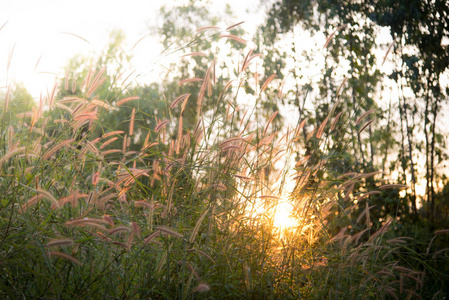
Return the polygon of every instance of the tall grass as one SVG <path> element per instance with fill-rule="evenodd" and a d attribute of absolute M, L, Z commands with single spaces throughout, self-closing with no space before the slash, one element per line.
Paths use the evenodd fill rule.
<path fill-rule="evenodd" d="M 393 231 L 395 219 L 386 220 L 376 229 L 370 219 L 370 197 L 386 190 L 404 188 L 399 185 L 375 184 L 370 191 L 353 192 L 356 185 L 381 175 L 377 172 L 366 174 L 353 173 L 335 174 L 326 169 L 326 162 L 335 158 L 329 153 L 321 154 L 319 160 L 303 157 L 295 163 L 291 158 L 303 149 L 302 140 L 312 140 L 318 150 L 323 143 L 328 143 L 335 129 L 345 130 L 345 124 L 338 125 L 340 115 L 330 115 L 308 136 L 302 136 L 303 119 L 293 128 L 273 128 L 273 120 L 278 117 L 274 110 L 263 122 L 251 106 L 240 118 L 234 96 L 239 92 L 240 85 L 215 96 L 211 61 L 204 78 L 184 79 L 180 84 L 200 84 L 199 95 L 182 94 L 167 105 L 167 113 L 156 120 L 154 128 L 140 128 L 146 137 L 143 142 L 134 138 L 139 110 L 132 106 L 128 131 L 101 128 L 101 117 L 138 101 L 139 95 L 125 95 L 114 104 L 95 98 L 95 90 L 104 82 L 105 68 L 90 74 L 83 84 L 84 97 L 43 98 L 32 111 L 18 115 L 16 121 L 1 125 L 0 154 L 0 171 L 1 187 L 0 294 L 5 298 L 145 298 L 292 299 L 425 298 L 446 296 L 439 283 L 438 260 L 447 259 L 446 254 L 428 245 L 427 253 L 414 253 L 407 237 L 396 237 Z M 286 201 L 291 204 L 291 216 L 296 224 L 278 228 L 275 223 L 277 204 Z M 187 101 L 197 100 L 196 124 L 189 128 L 182 120 Z M 204 97 L 214 97 L 215 102 L 228 101 L 228 111 L 202 109 Z M 274 80 L 272 75 L 257 88 L 263 92 Z M 16 113 L 5 106 L 3 115 Z M 239 37 L 222 35 L 242 43 Z M 356 123 L 366 128 L 361 117 Z M 246 76 L 246 62 L 240 76 Z M 366 209 L 359 211 L 360 203 L 364 203 Z M 438 231 L 434 239 L 447 232 Z"/>

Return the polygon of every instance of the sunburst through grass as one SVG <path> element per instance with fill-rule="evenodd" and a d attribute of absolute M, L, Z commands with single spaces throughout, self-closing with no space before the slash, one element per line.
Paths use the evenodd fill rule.
<path fill-rule="evenodd" d="M 248 49 L 246 57 L 238 57 L 244 64 L 237 64 L 236 72 L 243 80 L 234 88 L 226 77 L 216 81 L 215 75 L 224 73 L 214 61 L 203 68 L 203 78 L 180 79 L 181 84 L 198 84 L 196 92 L 168 95 L 158 114 L 151 114 L 158 101 L 138 101 L 140 97 L 118 92 L 116 104 L 100 100 L 96 93 L 105 79 L 105 66 L 88 73 L 79 96 L 53 97 L 46 112 L 43 98 L 37 108 L 23 114 L 20 121 L 0 126 L 0 173 L 3 191 L 0 203 L 0 228 L 4 229 L 1 246 L 3 272 L 0 288 L 6 298 L 72 298 L 82 289 L 88 298 L 151 298 L 198 299 L 197 293 L 208 293 L 207 298 L 257 299 L 328 298 L 331 292 L 341 298 L 380 298 L 387 292 L 394 298 L 405 291 L 410 295 L 422 289 L 425 272 L 420 268 L 402 267 L 396 257 L 405 257 L 402 238 L 383 240 L 393 220 L 374 226 L 369 199 L 381 191 L 354 191 L 354 186 L 380 172 L 333 174 L 326 170 L 326 161 L 333 158 L 321 146 L 335 128 L 325 121 L 306 135 L 301 133 L 305 120 L 283 133 L 276 124 L 278 110 L 261 117 L 257 114 L 257 102 L 238 113 L 239 104 L 234 96 L 253 83 L 250 71 L 253 58 L 261 56 Z M 277 79 L 269 77 L 261 84 L 256 80 L 256 89 L 265 92 Z M 120 118 L 124 115 L 129 119 L 116 126 L 106 126 L 104 118 Z M 295 155 L 300 157 L 308 140 L 311 154 L 294 161 Z M 230 42 L 243 42 L 232 35 L 220 35 Z M 379 190 L 405 187 L 396 185 L 382 185 Z M 142 144 L 138 135 L 147 136 Z M 448 232 L 439 231 L 435 238 Z M 363 203 L 363 210 L 356 204 Z"/>
<path fill-rule="evenodd" d="M 281 199 L 277 205 L 274 208 L 273 226 L 274 226 L 282 230 L 290 229 L 296 226 L 298 226 L 298 220 L 294 217 L 293 212 L 293 205 L 287 200 Z"/>

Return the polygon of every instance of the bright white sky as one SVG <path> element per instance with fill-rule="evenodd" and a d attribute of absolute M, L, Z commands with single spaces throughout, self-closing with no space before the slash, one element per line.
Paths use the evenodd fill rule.
<path fill-rule="evenodd" d="M 0 27 L 7 23 L 0 31 L 0 88 L 4 90 L 8 81 L 23 82 L 34 98 L 54 85 L 55 79 L 70 58 L 77 54 L 85 55 L 98 53 L 107 45 L 110 31 L 114 29 L 120 29 L 125 32 L 129 49 L 142 37 L 151 33 L 150 28 L 158 24 L 158 9 L 164 4 L 173 4 L 175 0 L 158 1 L 154 0 L 4 0 L 0 0 Z M 145 78 L 146 73 L 154 73 L 154 62 L 158 60 L 158 55 L 162 49 L 158 45 L 158 37 L 145 37 L 132 52 L 134 57 L 133 64 L 138 74 Z M 244 29 L 249 30 L 257 25 L 255 20 L 260 19 L 259 0 L 229 0 L 231 7 L 238 8 L 235 12 L 238 21 L 247 21 Z M 224 1 L 212 0 L 211 10 L 224 8 Z M 11 65 L 7 73 L 7 66 L 11 50 L 12 54 Z M 89 42 L 86 42 L 73 35 L 78 35 Z"/>

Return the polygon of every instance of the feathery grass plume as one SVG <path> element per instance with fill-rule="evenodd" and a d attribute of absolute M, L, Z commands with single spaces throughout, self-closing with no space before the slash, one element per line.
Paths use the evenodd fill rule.
<path fill-rule="evenodd" d="M 123 155 L 124 154 L 126 154 L 127 146 L 128 146 L 127 143 L 127 135 L 126 133 L 123 139 L 122 150 Z"/>
<path fill-rule="evenodd" d="M 256 54 L 252 54 L 254 50 L 252 48 L 245 57 L 245 58 L 242 63 L 242 65 L 241 72 L 242 72 L 248 67 L 251 60 L 257 57 L 262 57 L 262 54 L 258 53 Z"/>
<path fill-rule="evenodd" d="M 109 150 L 101 152 L 101 155 L 104 156 L 109 154 L 118 153 L 122 153 L 122 150 L 116 149 L 113 149 Z"/>
<path fill-rule="evenodd" d="M 15 49 L 16 43 L 14 43 L 14 44 L 9 52 L 8 57 L 7 64 L 7 68 L 6 69 L 8 74 L 12 60 L 13 54 Z M 3 29 L 3 26 L 2 27 Z"/>
<path fill-rule="evenodd" d="M 37 204 L 39 201 L 40 200 L 44 198 L 44 195 L 40 194 L 36 195 L 27 200 L 21 207 L 21 212 L 23 212 L 28 208 L 33 205 Z"/>
<path fill-rule="evenodd" d="M 366 221 L 366 225 L 368 229 L 371 229 L 370 213 L 368 212 L 376 205 L 370 206 L 369 207 L 368 201 L 364 204 L 366 204 L 364 211 L 362 212 L 358 218 L 357 217 L 356 223 L 360 222 L 363 217 L 365 217 Z"/>
<path fill-rule="evenodd" d="M 108 194 L 98 199 L 97 204 L 101 207 L 107 204 L 108 201 L 112 199 L 116 198 L 119 196 L 115 193 L 110 193 L 112 194 Z"/>
<path fill-rule="evenodd" d="M 32 107 L 32 115 L 30 125 L 30 132 L 31 130 L 37 122 L 39 119 L 41 115 L 40 112 L 40 110 L 35 108 L 36 107 Z"/>
<path fill-rule="evenodd" d="M 254 72 L 253 76 L 255 83 L 255 87 L 257 90 L 259 83 L 259 77 L 260 73 L 256 71 L 257 72 Z"/>
<path fill-rule="evenodd" d="M 390 52 L 396 41 L 396 40 L 395 38 L 389 46 L 383 59 L 383 60 L 381 65 L 382 67 L 385 62 L 388 56 L 388 55 Z"/>
<path fill-rule="evenodd" d="M 337 91 L 336 96 L 335 95 L 336 100 L 329 114 L 329 116 L 332 116 L 341 99 L 339 96 L 340 96 L 342 90 L 348 79 L 349 78 L 345 76 Z"/>
<path fill-rule="evenodd" d="M 198 220 L 196 223 L 196 224 L 189 239 L 190 244 L 191 243 L 195 243 L 194 242 L 198 233 L 200 227 L 203 221 L 210 209 L 210 207 L 208 207 Z"/>
<path fill-rule="evenodd" d="M 134 206 L 140 207 L 139 206 L 148 208 L 150 209 L 154 209 L 154 206 L 150 203 L 146 202 L 148 201 L 142 200 L 138 200 L 140 201 L 134 201 Z"/>
<path fill-rule="evenodd" d="M 362 178 L 364 179 L 375 176 L 375 175 L 380 174 L 384 174 L 384 172 L 380 171 L 373 171 L 375 172 L 366 173 L 358 175 L 355 177 L 353 178 L 356 179 Z"/>
<path fill-rule="evenodd" d="M 325 127 L 328 121 L 329 116 L 327 116 L 318 129 L 317 133 L 316 134 L 316 138 L 319 139 L 320 139 L 323 133 Z"/>
<path fill-rule="evenodd" d="M 198 292 L 201 293 L 210 291 L 210 287 L 207 283 L 201 282 L 203 283 L 199 283 L 192 291 L 192 293 Z"/>
<path fill-rule="evenodd" d="M 160 121 L 156 126 L 154 130 L 155 132 L 159 132 L 163 127 L 169 123 L 169 120 L 165 119 L 165 120 Z"/>
<path fill-rule="evenodd" d="M 266 124 L 262 135 L 265 136 L 267 133 L 269 125 L 273 122 L 274 118 L 276 117 L 279 112 L 280 111 L 275 111 L 270 117 L 267 122 L 267 124 Z"/>
<path fill-rule="evenodd" d="M 144 239 L 144 243 L 145 245 L 152 241 L 157 237 L 161 236 L 161 231 L 157 229 L 155 231 Z"/>
<path fill-rule="evenodd" d="M 135 235 L 140 238 L 141 234 L 139 225 L 135 222 L 132 222 L 131 225 L 132 230 Z"/>
<path fill-rule="evenodd" d="M 53 107 L 53 105 L 55 98 L 58 85 L 59 84 L 55 83 L 52 90 L 51 94 L 48 94 L 48 90 L 47 92 L 47 96 L 49 108 L 52 109 Z"/>
<path fill-rule="evenodd" d="M 133 134 L 134 128 L 135 112 L 135 108 L 133 108 L 131 116 L 131 119 L 129 129 L 129 135 L 132 136 Z"/>
<path fill-rule="evenodd" d="M 133 70 L 133 71 L 129 73 L 127 77 L 121 82 L 121 84 L 123 87 L 128 80 L 136 71 L 137 70 Z M 127 83 L 126 85 L 128 85 Z"/>
<path fill-rule="evenodd" d="M 54 118 L 53 123 L 58 124 L 64 124 L 69 123 L 69 120 L 63 119 L 55 119 Z"/>
<path fill-rule="evenodd" d="M 201 86 L 200 90 L 198 94 L 197 103 L 197 118 L 198 120 L 201 113 L 202 101 L 205 94 L 207 88 L 209 84 L 211 71 L 212 68 L 215 63 L 215 59 L 214 59 L 206 71 L 203 82 Z"/>
<path fill-rule="evenodd" d="M 17 114 L 16 113 L 16 117 L 20 119 L 27 118 L 31 118 L 33 116 L 33 112 L 31 111 L 26 112 Z"/>
<path fill-rule="evenodd" d="M 246 22 L 244 21 L 242 21 L 235 24 L 231 25 L 225 29 L 227 30 L 225 31 L 228 31 Z"/>
<path fill-rule="evenodd" d="M 5 96 L 4 109 L 5 113 L 7 111 L 9 106 L 10 98 L 11 83 L 9 83 L 7 88 Z"/>
<path fill-rule="evenodd" d="M 126 244 L 127 249 L 130 250 L 132 248 L 132 244 L 134 240 L 134 233 L 133 231 L 129 234 Z"/>
<path fill-rule="evenodd" d="M 164 226 L 158 226 L 156 229 L 160 231 L 161 231 L 161 233 L 170 235 L 176 237 L 181 238 L 185 237 L 183 235 L 175 231 L 174 230 Z"/>
<path fill-rule="evenodd" d="M 77 89 L 77 83 L 76 79 L 72 79 L 72 83 L 71 88 L 72 93 L 75 93 Z"/>
<path fill-rule="evenodd" d="M 255 180 L 252 178 L 247 176 L 241 175 L 233 174 L 234 177 L 247 181 L 251 180 Z"/>
<path fill-rule="evenodd" d="M 229 145 L 222 147 L 222 151 L 224 152 L 229 151 L 236 151 L 243 152 L 243 150 L 241 146 L 235 145 Z"/>
<path fill-rule="evenodd" d="M 342 244 L 342 241 L 350 236 L 346 234 L 345 233 L 348 228 L 348 226 L 342 228 L 339 233 L 329 240 L 329 243 L 332 243 L 337 241 L 341 243 L 339 244 Z"/>
<path fill-rule="evenodd" d="M 238 42 L 244 45 L 246 45 L 246 41 L 243 39 L 237 36 L 233 35 L 220 35 L 219 38 L 224 38 L 233 40 Z"/>
<path fill-rule="evenodd" d="M 0 27 L 0 31 L 7 25 L 8 21 L 7 21 Z"/>
<path fill-rule="evenodd" d="M 63 109 L 67 111 L 71 114 L 73 114 L 73 110 L 69 107 L 60 102 L 58 102 L 54 105 L 57 107 Z"/>
<path fill-rule="evenodd" d="M 118 137 L 114 137 L 106 141 L 102 144 L 101 144 L 99 148 L 100 150 L 104 148 L 108 145 L 112 143 L 118 139 Z"/>
<path fill-rule="evenodd" d="M 100 176 L 99 172 L 95 172 L 92 176 L 92 185 L 96 186 L 100 178 Z"/>
<path fill-rule="evenodd" d="M 75 207 L 77 204 L 77 200 L 80 198 L 85 198 L 89 195 L 81 193 L 78 192 L 80 191 L 76 190 L 72 192 L 71 193 L 69 196 L 61 198 L 58 201 L 60 207 L 64 206 L 67 203 L 72 203 L 72 207 Z"/>
<path fill-rule="evenodd" d="M 227 144 L 236 142 L 243 141 L 244 139 L 244 138 L 237 136 L 238 137 L 233 137 L 226 140 L 220 143 L 219 146 L 221 148 L 227 145 Z"/>
<path fill-rule="evenodd" d="M 132 230 L 128 226 L 120 225 L 114 228 L 110 229 L 109 232 L 110 235 L 114 235 L 121 232 L 131 232 Z"/>
<path fill-rule="evenodd" d="M 279 89 L 277 95 L 280 98 L 284 97 L 283 96 L 283 89 L 286 81 L 288 77 L 291 73 L 292 72 L 287 72 L 289 73 L 285 76 L 284 77 L 279 87 Z"/>
<path fill-rule="evenodd" d="M 94 154 L 99 155 L 99 151 L 98 150 L 93 143 L 92 143 L 88 140 L 86 140 L 86 144 L 87 150 L 88 148 L 90 152 Z"/>
<path fill-rule="evenodd" d="M 347 25 L 348 24 L 344 24 L 342 25 L 341 25 L 330 34 L 327 38 L 323 47 L 323 49 L 327 48 L 330 42 L 333 38 L 336 33 L 336 32 L 340 31 L 346 27 Z"/>
<path fill-rule="evenodd" d="M 128 176 L 124 178 L 124 185 L 125 187 L 130 185 L 132 183 L 136 181 L 136 179 L 142 176 L 144 176 L 149 177 L 148 173 L 147 175 L 148 170 L 142 170 L 139 172 L 133 173 L 133 174 Z"/>
<path fill-rule="evenodd" d="M 26 151 L 27 148 L 25 146 L 21 147 L 14 146 L 1 158 L 0 159 L 0 165 L 2 165 L 2 164 L 13 156 L 22 152 Z"/>
<path fill-rule="evenodd" d="M 178 85 L 181 86 L 182 86 L 189 83 L 196 82 L 200 82 L 204 80 L 201 78 L 193 77 L 195 78 L 190 78 L 184 79 L 178 82 Z"/>
<path fill-rule="evenodd" d="M 302 120 L 300 124 L 295 129 L 294 133 L 294 137 L 293 141 L 295 142 L 299 139 L 301 135 L 301 131 L 305 125 L 307 119 L 303 119 L 305 120 Z"/>
<path fill-rule="evenodd" d="M 124 104 L 128 102 L 133 100 L 137 100 L 141 98 L 137 96 L 130 96 L 132 97 L 127 97 L 122 99 L 118 101 L 117 100 L 116 106 L 119 107 Z"/>
<path fill-rule="evenodd" d="M 77 121 L 95 120 L 99 117 L 97 117 L 97 112 L 95 111 L 91 111 L 93 112 L 85 112 L 78 114 L 75 117 L 74 115 L 74 120 Z M 82 123 L 83 124 L 85 123 L 83 122 L 81 123 L 77 123 L 79 124 L 75 127 L 80 127 Z"/>
<path fill-rule="evenodd" d="M 111 217 L 111 216 L 106 214 L 104 215 L 103 216 L 103 220 L 107 221 L 109 224 L 109 225 L 114 226 L 114 221 Z"/>
<path fill-rule="evenodd" d="M 12 149 L 13 147 L 13 141 L 15 136 L 14 127 L 11 125 L 9 125 L 7 129 L 8 141 L 8 149 Z"/>
<path fill-rule="evenodd" d="M 87 97 L 90 97 L 95 90 L 106 80 L 106 77 L 102 77 L 106 70 L 106 66 L 105 66 L 100 70 L 99 70 L 95 77 L 90 85 L 86 94 Z"/>
<path fill-rule="evenodd" d="M 233 79 L 231 80 L 227 83 L 223 89 L 223 91 L 227 91 L 232 84 L 235 80 L 236 79 Z"/>
<path fill-rule="evenodd" d="M 89 104 L 91 107 L 100 107 L 104 108 L 108 110 L 114 110 L 114 108 L 112 106 L 105 102 L 97 99 L 93 99 Z"/>
<path fill-rule="evenodd" d="M 349 240 L 351 242 L 355 242 L 353 243 L 358 244 L 360 239 L 363 235 L 364 234 L 370 230 L 368 227 L 367 229 L 365 229 L 358 233 L 352 236 Z"/>
<path fill-rule="evenodd" d="M 386 243 L 393 244 L 405 244 L 408 242 L 404 239 L 411 239 L 413 238 L 401 237 L 397 237 L 386 241 Z"/>
<path fill-rule="evenodd" d="M 339 119 L 343 112 L 341 112 L 337 114 L 334 118 L 333 122 L 332 122 L 330 130 L 332 131 L 335 130 L 336 126 L 337 123 Z"/>
<path fill-rule="evenodd" d="M 144 141 L 141 151 L 143 152 L 144 149 L 147 149 L 147 147 L 149 144 L 150 131 L 148 131 L 148 132 L 144 140 Z"/>
<path fill-rule="evenodd" d="M 264 199 L 273 199 L 282 200 L 282 198 L 277 196 L 269 195 L 262 195 L 257 198 Z"/>
<path fill-rule="evenodd" d="M 75 219 L 65 222 L 65 225 L 69 227 L 72 226 L 83 226 L 83 224 L 94 224 L 105 225 L 109 225 L 109 222 L 106 220 L 98 218 L 93 218 L 85 217 L 83 218 Z"/>
<path fill-rule="evenodd" d="M 371 237 L 370 237 L 368 241 L 371 242 L 375 241 L 378 236 L 383 234 L 389 230 L 389 226 L 392 222 L 392 220 L 391 219 L 384 223 Z"/>
<path fill-rule="evenodd" d="M 189 98 L 191 94 L 189 92 L 188 94 L 184 94 L 179 96 L 171 103 L 170 108 L 173 109 L 181 102 L 184 101 L 188 101 L 188 97 Z"/>
<path fill-rule="evenodd" d="M 212 85 L 216 83 L 216 75 L 215 77 L 216 71 L 216 64 L 215 66 L 216 61 L 214 60 L 212 65 L 211 65 L 213 69 L 211 71 L 211 80 L 208 81 L 207 90 L 207 96 L 210 97 L 211 97 L 213 92 L 212 87 Z"/>
<path fill-rule="evenodd" d="M 359 202 L 365 198 L 370 196 L 371 195 L 380 194 L 383 192 L 377 191 L 369 191 L 371 192 L 367 192 L 355 199 Z"/>
<path fill-rule="evenodd" d="M 56 251 L 48 251 L 47 254 L 48 256 L 58 258 L 62 258 L 70 261 L 73 262 L 73 263 L 81 266 L 82 264 L 81 262 L 72 256 L 62 252 Z"/>
<path fill-rule="evenodd" d="M 63 238 L 61 239 L 53 239 L 47 242 L 46 246 L 49 247 L 56 247 L 71 246 L 75 243 L 74 242 L 72 239 L 68 238 Z"/>
<path fill-rule="evenodd" d="M 55 197 L 49 192 L 45 190 L 41 189 L 37 189 L 36 192 L 41 195 L 48 200 L 57 207 L 59 207 L 59 203 Z"/>
<path fill-rule="evenodd" d="M 137 169 L 127 169 L 122 172 L 124 173 L 119 173 L 119 178 L 120 178 L 116 183 L 116 185 L 120 185 L 120 184 L 124 183 L 124 186 L 128 186 L 138 178 L 141 176 L 145 176 L 148 177 L 150 176 L 146 173 L 150 170 L 149 169 L 145 169 L 141 170 Z"/>
<path fill-rule="evenodd" d="M 357 125 L 368 115 L 374 111 L 375 111 L 375 109 L 371 109 L 367 111 L 358 118 L 355 124 Z"/>
<path fill-rule="evenodd" d="M 449 233 L 449 229 L 444 229 L 440 230 L 436 230 L 434 233 L 435 236 L 442 234 L 444 234 Z"/>
<path fill-rule="evenodd" d="M 69 103 L 79 103 L 79 105 L 86 104 L 90 103 L 86 100 L 86 99 L 74 96 L 67 96 L 60 100 L 58 100 L 58 103 L 64 103 L 62 104 Z"/>
<path fill-rule="evenodd" d="M 69 145 L 75 141 L 76 140 L 72 138 L 61 142 L 58 144 L 47 150 L 43 156 L 42 154 L 42 158 L 43 160 L 47 160 L 60 149 Z"/>
<path fill-rule="evenodd" d="M 118 131 L 113 131 L 102 135 L 101 138 L 107 138 L 113 135 L 123 134 L 125 132 L 121 130 L 116 130 Z"/>
<path fill-rule="evenodd" d="M 222 28 L 215 26 L 206 26 L 198 28 L 197 27 L 196 32 L 200 33 L 199 32 L 205 31 L 211 29 L 215 29 L 219 30 Z"/>
<path fill-rule="evenodd" d="M 212 257 L 203 251 L 198 249 L 193 248 L 191 249 L 187 249 L 186 252 L 194 252 L 200 254 L 208 259 L 213 263 L 215 264 L 216 262 Z"/>
<path fill-rule="evenodd" d="M 369 121 L 363 126 L 359 129 L 357 133 L 359 134 L 371 124 L 374 120 L 371 120 Z"/>
<path fill-rule="evenodd" d="M 112 244 L 115 245 L 120 246 L 128 250 L 130 250 L 130 246 L 129 248 L 128 245 L 124 243 L 115 241 L 113 241 Z"/>
<path fill-rule="evenodd" d="M 273 75 L 270 75 L 262 85 L 260 92 L 260 93 L 264 92 L 267 88 L 268 86 L 271 82 L 276 76 L 276 74 L 271 74 Z"/>
<path fill-rule="evenodd" d="M 96 202 L 98 198 L 98 194 L 96 190 L 91 190 L 93 191 L 90 191 L 87 197 L 86 202 L 87 205 L 90 205 Z"/>
<path fill-rule="evenodd" d="M 385 184 L 387 185 L 380 186 L 379 189 L 383 189 L 400 188 L 409 188 L 409 186 L 401 184 Z"/>
<path fill-rule="evenodd" d="M 103 233 L 99 231 L 95 232 L 92 232 L 93 235 L 108 243 L 113 243 L 113 240 L 107 236 Z"/>
<path fill-rule="evenodd" d="M 306 142 L 310 140 L 310 138 L 312 138 L 313 137 L 316 130 L 316 128 L 315 128 L 309 133 L 308 134 L 306 138 Z"/>
<path fill-rule="evenodd" d="M 94 72 L 92 65 L 89 69 L 89 71 L 87 73 L 86 79 L 84 79 L 84 80 L 81 84 L 81 88 L 82 90 L 86 88 L 87 88 L 88 85 L 90 85 L 90 81 L 92 78 L 92 76 Z"/>

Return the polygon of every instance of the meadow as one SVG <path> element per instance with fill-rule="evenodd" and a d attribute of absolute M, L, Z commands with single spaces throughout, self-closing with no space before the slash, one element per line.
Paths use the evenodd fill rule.
<path fill-rule="evenodd" d="M 16 107 L 5 95 L 0 126 L 0 278 L 0 294 L 3 299 L 94 299 L 101 298 L 124 299 L 444 299 L 448 296 L 447 285 L 448 255 L 443 242 L 447 240 L 449 229 L 436 229 L 425 241 L 398 234 L 401 225 L 395 217 L 372 217 L 372 198 L 399 198 L 399 192 L 408 187 L 388 179 L 388 174 L 378 171 L 364 173 L 360 171 L 338 172 L 326 166 L 343 158 L 333 150 L 352 147 L 346 133 L 356 126 L 359 134 L 369 127 L 371 111 L 366 111 L 350 124 L 341 119 L 339 91 L 335 94 L 332 106 L 323 121 L 306 134 L 307 118 L 299 119 L 296 126 L 274 126 L 280 111 L 259 108 L 261 101 L 274 81 L 274 75 L 259 80 L 247 67 L 260 55 L 250 52 L 238 58 L 237 81 L 228 82 L 215 73 L 216 61 L 212 59 L 203 65 L 203 77 L 184 78 L 177 86 L 196 85 L 195 93 L 167 94 L 167 98 L 148 104 L 137 89 L 129 90 L 123 87 L 107 100 L 101 97 L 106 92 L 101 88 L 108 78 L 106 66 L 92 66 L 81 81 L 66 79 L 38 102 Z M 240 106 L 236 99 L 245 85 L 253 87 L 253 106 Z M 239 36 L 228 34 L 219 38 L 241 43 Z M 126 115 L 115 127 L 105 121 Z M 397 211 L 401 208 L 398 200 L 391 204 Z M 188 55 L 192 59 L 203 56 L 200 52 Z M 206 99 L 215 104 L 205 108 Z M 345 88 L 344 80 L 338 91 Z M 305 145 L 314 145 L 305 151 Z"/>

